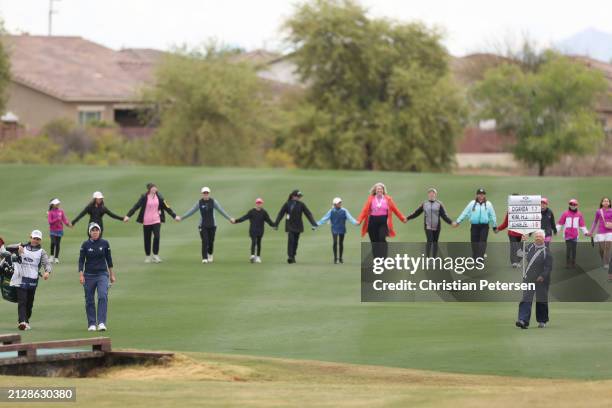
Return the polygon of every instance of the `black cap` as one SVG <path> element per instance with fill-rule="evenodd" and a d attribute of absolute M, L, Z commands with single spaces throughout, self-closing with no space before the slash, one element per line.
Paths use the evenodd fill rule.
<path fill-rule="evenodd" d="M 479 188 L 476 192 L 476 194 L 486 194 L 486 190 L 485 192 L 484 188 Z"/>
<path fill-rule="evenodd" d="M 292 197 L 296 196 L 298 197 L 302 197 L 303 195 L 303 194 L 300 190 L 296 189 L 292 191 L 290 195 Z"/>

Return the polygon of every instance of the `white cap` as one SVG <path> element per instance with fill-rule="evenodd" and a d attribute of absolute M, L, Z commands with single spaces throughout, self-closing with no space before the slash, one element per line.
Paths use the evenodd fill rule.
<path fill-rule="evenodd" d="M 335 205 L 336 205 L 342 202 L 342 199 L 339 197 L 335 197 L 332 202 L 334 206 Z"/>
<path fill-rule="evenodd" d="M 88 229 L 88 233 L 91 233 L 92 229 L 97 228 L 98 230 L 102 230 L 101 229 L 98 223 L 92 222 L 91 224 L 90 222 Z"/>
<path fill-rule="evenodd" d="M 51 203 L 49 204 L 53 205 L 57 205 L 61 203 L 61 201 L 57 198 L 55 198 L 49 202 Z"/>
<path fill-rule="evenodd" d="M 31 237 L 34 238 L 42 239 L 43 236 L 41 231 L 39 230 L 33 230 L 31 234 Z"/>
<path fill-rule="evenodd" d="M 205 186 L 206 187 L 202 187 L 201 192 L 202 193 L 210 193 L 211 189 L 210 191 L 210 188 Z"/>
<path fill-rule="evenodd" d="M 104 197 L 102 193 L 103 192 L 97 191 L 95 192 L 94 192 L 92 197 L 95 199 L 103 199 Z"/>

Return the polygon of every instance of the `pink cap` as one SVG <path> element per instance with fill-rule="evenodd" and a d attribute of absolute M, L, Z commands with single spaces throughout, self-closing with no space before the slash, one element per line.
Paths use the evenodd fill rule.
<path fill-rule="evenodd" d="M 546 197 L 542 197 L 541 200 L 542 203 L 547 204 L 549 203 L 548 199 Z"/>
<path fill-rule="evenodd" d="M 255 201 L 256 204 L 263 204 L 264 202 L 262 198 L 257 198 Z"/>
<path fill-rule="evenodd" d="M 574 205 L 578 206 L 578 202 L 577 199 L 573 198 L 569 201 L 569 205 Z"/>

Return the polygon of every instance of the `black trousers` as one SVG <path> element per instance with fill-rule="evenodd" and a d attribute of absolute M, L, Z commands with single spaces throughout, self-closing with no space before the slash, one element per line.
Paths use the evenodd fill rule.
<path fill-rule="evenodd" d="M 201 240 L 201 249 L 202 259 L 206 259 L 209 253 L 211 255 L 213 254 L 216 229 L 216 226 L 212 227 L 208 227 L 200 226 L 199 229 Z"/>
<path fill-rule="evenodd" d="M 541 283 L 536 283 L 536 290 L 524 291 L 523 294 L 522 300 L 519 304 L 519 309 L 518 318 L 528 324 L 530 320 L 533 300 L 535 294 L 536 305 L 535 309 L 536 313 L 536 321 L 540 323 L 547 323 L 549 320 L 548 293 L 550 282 L 551 281 L 547 280 Z"/>
<path fill-rule="evenodd" d="M 522 258 L 517 255 L 517 252 L 521 249 L 522 237 L 517 237 L 509 235 L 508 238 L 509 238 L 510 246 L 510 263 L 513 264 L 520 263 Z"/>
<path fill-rule="evenodd" d="M 471 240 L 472 254 L 473 258 L 484 257 L 485 251 L 486 253 L 488 235 L 489 231 L 489 224 L 471 224 Z"/>
<path fill-rule="evenodd" d="M 18 287 L 17 289 L 18 311 L 18 323 L 23 322 L 29 323 L 29 320 L 32 314 L 33 305 L 36 291 L 36 287 L 27 289 Z"/>
<path fill-rule="evenodd" d="M 334 259 L 338 259 L 338 258 L 342 259 L 343 255 L 343 245 L 345 234 L 338 234 L 332 233 L 333 243 L 333 249 Z"/>
<path fill-rule="evenodd" d="M 153 237 L 153 241 L 152 246 L 153 246 L 152 251 L 154 255 L 158 255 L 160 246 L 160 235 L 161 225 L 159 222 L 158 224 L 148 225 L 143 225 L 144 244 L 144 248 L 146 256 L 151 256 L 151 237 Z"/>
<path fill-rule="evenodd" d="M 251 255 L 255 255 L 260 256 L 261 254 L 261 246 L 263 235 L 250 235 L 251 241 Z"/>
<path fill-rule="evenodd" d="M 52 257 L 59 258 L 60 249 L 60 245 L 62 237 L 60 236 L 50 235 L 51 244 L 50 247 L 50 254 Z"/>
<path fill-rule="evenodd" d="M 438 244 L 440 232 L 440 230 L 433 230 L 425 229 L 426 239 L 427 240 L 426 245 L 426 257 L 437 257 L 438 248 Z"/>
<path fill-rule="evenodd" d="M 566 240 L 566 260 L 568 264 L 575 264 L 577 251 L 577 240 Z"/>
<path fill-rule="evenodd" d="M 300 236 L 300 232 L 288 232 L 288 237 L 287 254 L 289 259 L 295 259 L 297 252 L 298 245 Z"/>
<path fill-rule="evenodd" d="M 387 215 L 381 216 L 369 216 L 368 223 L 368 233 L 372 246 L 372 253 L 374 258 L 387 257 L 387 243 L 386 238 L 389 232 L 387 222 Z"/>

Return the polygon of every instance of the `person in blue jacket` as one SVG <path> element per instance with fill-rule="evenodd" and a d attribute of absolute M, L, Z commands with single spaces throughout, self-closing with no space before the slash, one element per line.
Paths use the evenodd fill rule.
<path fill-rule="evenodd" d="M 483 188 L 479 188 L 476 193 L 476 198 L 468 203 L 464 210 L 453 224 L 456 229 L 464 219 L 469 218 L 471 225 L 471 235 L 472 255 L 474 259 L 484 256 L 486 251 L 489 228 L 490 225 L 495 233 L 497 233 L 497 220 L 493 204 L 486 199 L 486 192 Z"/>
<path fill-rule="evenodd" d="M 330 220 L 333 240 L 333 244 L 334 264 L 343 263 L 343 243 L 346 232 L 346 220 L 350 221 L 354 225 L 358 225 L 357 221 L 353 217 L 348 210 L 342 207 L 342 200 L 339 196 L 333 199 L 333 207 L 316 223 L 319 227 Z"/>
<path fill-rule="evenodd" d="M 97 322 L 97 330 L 102 331 L 106 331 L 109 279 L 111 284 L 117 280 L 113 271 L 113 262 L 109 242 L 101 238 L 101 227 L 96 223 L 91 223 L 88 229 L 90 238 L 81 245 L 78 265 L 80 277 L 80 283 L 84 287 L 86 303 L 86 312 L 88 324 L 88 331 L 95 331 Z M 98 296 L 97 313 L 94 300 L 96 291 Z"/>

